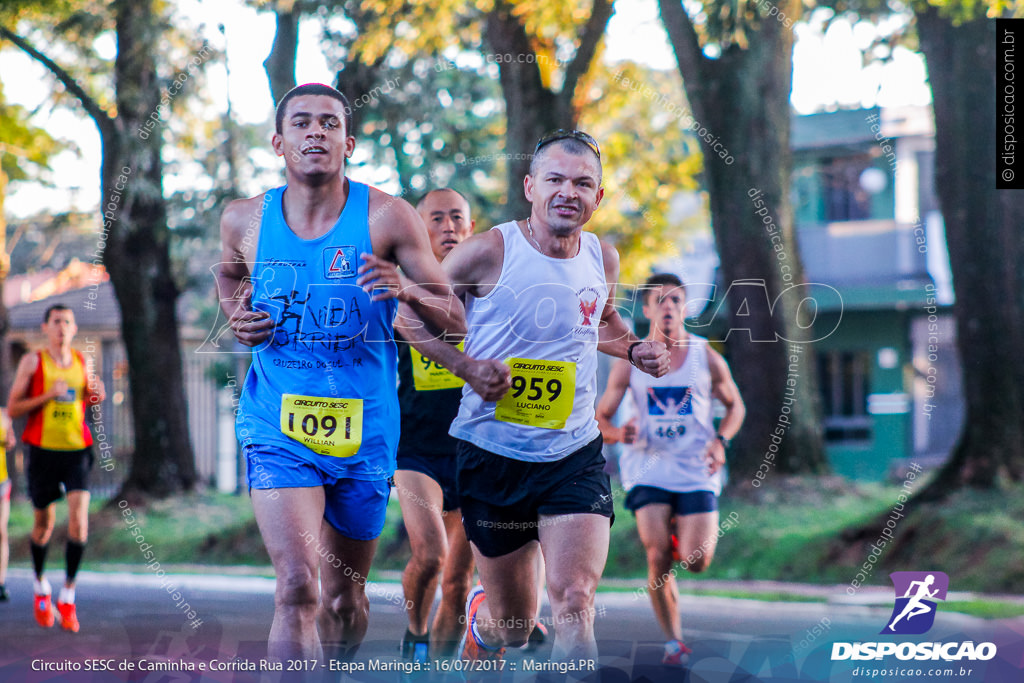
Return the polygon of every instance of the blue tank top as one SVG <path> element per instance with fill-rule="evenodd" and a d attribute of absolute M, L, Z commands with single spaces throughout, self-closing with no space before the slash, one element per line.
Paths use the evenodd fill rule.
<path fill-rule="evenodd" d="M 252 308 L 269 312 L 276 325 L 273 337 L 252 352 L 252 361 L 241 396 L 235 431 L 242 445 L 274 446 L 299 455 L 333 476 L 367 480 L 385 479 L 393 475 L 399 434 L 399 410 L 396 390 L 397 354 L 392 325 L 398 305 L 394 299 L 374 303 L 355 282 L 360 253 L 372 253 L 368 222 L 368 186 L 348 179 L 348 198 L 337 223 L 324 235 L 308 240 L 297 237 L 285 222 L 282 205 L 283 186 L 266 192 L 253 272 Z M 351 451 L 341 456 L 326 454 L 340 443 Z"/>

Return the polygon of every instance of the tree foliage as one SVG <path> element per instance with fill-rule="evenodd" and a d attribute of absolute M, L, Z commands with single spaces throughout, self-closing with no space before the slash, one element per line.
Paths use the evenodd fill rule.
<path fill-rule="evenodd" d="M 686 111 L 678 76 L 674 73 L 658 71 L 633 62 L 622 62 L 614 65 L 595 64 L 592 80 L 581 98 L 581 126 L 594 134 L 601 144 L 604 172 L 605 198 L 587 227 L 616 245 L 620 253 L 621 282 L 641 282 L 655 264 L 678 255 L 678 243 L 687 240 L 687 234 L 708 224 L 705 214 L 682 217 L 674 214 L 673 206 L 683 195 L 700 193 L 699 177 L 702 160 L 697 138 L 680 124 L 682 113 Z"/>
<path fill-rule="evenodd" d="M 371 62 L 420 54 L 442 54 L 449 50 L 478 50 L 489 62 L 497 65 L 506 111 L 505 152 L 510 155 L 506 168 L 507 204 L 509 215 L 522 216 L 529 211 L 519 186 L 530 165 L 528 157 L 536 140 L 548 129 L 575 127 L 579 119 L 579 99 L 586 88 L 587 78 L 598 56 L 600 41 L 612 12 L 611 1 L 555 3 L 532 0 L 483 0 L 474 3 L 462 0 L 428 3 L 420 1 L 378 0 L 365 5 L 374 14 L 372 21 L 364 22 L 349 59 Z"/>
<path fill-rule="evenodd" d="M 338 65 L 338 87 L 350 96 L 358 144 L 351 166 L 376 169 L 378 183 L 398 183 L 398 194 L 415 201 L 424 190 L 440 185 L 456 187 L 469 197 L 480 226 L 498 224 L 516 213 L 509 201 L 522 201 L 522 180 L 536 136 L 516 147 L 508 143 L 507 129 L 525 104 L 508 98 L 500 70 L 507 55 L 493 51 L 484 36 L 497 4 L 448 3 L 430 15 L 426 4 L 400 5 L 386 1 L 375 3 L 322 3 L 302 10 L 319 19 L 323 28 L 320 46 L 329 64 Z M 678 193 L 695 191 L 700 155 L 692 135 L 677 125 L 682 105 L 677 77 L 632 64 L 606 68 L 596 57 L 575 90 L 572 119 L 597 134 L 604 148 L 608 198 L 589 227 L 618 244 L 622 256 L 623 278 L 643 279 L 654 261 L 673 256 L 679 231 L 690 228 L 669 217 L 669 206 Z M 538 87 L 556 90 L 569 68 L 563 57 L 574 54 L 573 32 L 587 17 L 587 5 L 560 6 L 537 2 L 516 4 L 511 17 L 524 20 L 523 36 L 534 33 L 521 66 L 536 69 Z M 639 94 L 621 86 L 622 73 L 655 86 Z M 296 5 L 261 3 L 262 8 L 295 11 Z M 283 92 L 293 81 L 272 88 Z"/>
<path fill-rule="evenodd" d="M 169 115 L 172 82 L 177 96 L 183 90 L 180 70 L 165 63 L 158 66 L 157 53 L 169 20 L 165 3 L 148 0 L 137 1 L 119 0 L 101 8 L 87 2 L 61 4 L 67 15 L 47 14 L 54 8 L 43 3 L 11 2 L 0 8 L 18 21 L 12 25 L 25 32 L 28 38 L 0 26 L 0 34 L 46 68 L 87 113 L 99 130 L 103 151 L 100 180 L 102 225 L 97 251 L 110 275 L 122 314 L 122 336 L 128 358 L 135 450 L 123 493 L 164 495 L 192 487 L 196 480 L 185 401 L 176 307 L 179 290 L 172 273 L 163 180 L 161 119 Z M 53 42 L 84 55 L 83 62 L 102 62 L 101 79 L 113 83 L 113 89 L 94 88 L 95 80 L 80 78 L 47 53 L 60 54 Z M 118 51 L 110 64 L 92 47 L 98 34 L 113 26 Z M 58 41 L 49 41 L 40 51 L 31 40 L 41 32 L 41 25 L 56 24 Z"/>

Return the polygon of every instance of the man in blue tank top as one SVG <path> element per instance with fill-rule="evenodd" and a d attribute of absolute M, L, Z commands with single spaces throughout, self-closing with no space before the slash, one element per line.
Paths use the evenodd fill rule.
<path fill-rule="evenodd" d="M 341 92 L 321 84 L 304 84 L 287 93 L 278 104 L 273 149 L 284 160 L 287 185 L 249 199 L 233 201 L 220 220 L 223 255 L 217 280 L 221 305 L 237 341 L 253 348 L 252 361 L 242 392 L 235 429 L 248 462 L 248 480 L 256 519 L 276 572 L 275 613 L 268 644 L 268 656 L 280 660 L 351 656 L 366 632 L 369 603 L 365 593 L 366 578 L 384 520 L 397 444 L 396 348 L 392 328 L 398 303 L 404 304 L 402 322 L 438 334 L 464 332 L 464 311 L 433 256 L 421 219 L 408 203 L 345 177 L 346 161 L 354 150 L 350 107 Z"/>
<path fill-rule="evenodd" d="M 636 515 L 637 530 L 646 552 L 649 579 L 647 587 L 657 620 L 667 639 L 662 664 L 680 667 L 691 651 L 682 641 L 682 623 L 675 577 L 679 569 L 700 573 L 712 563 L 719 534 L 718 496 L 721 491 L 726 448 L 745 418 L 745 407 L 724 358 L 709 346 L 706 339 L 687 332 L 684 325 L 686 298 L 683 282 L 670 272 L 652 275 L 640 290 L 644 314 L 650 322 L 649 339 L 666 343 L 673 363 L 668 374 L 656 379 L 639 373 L 627 363 L 618 361 L 612 367 L 607 386 L 596 411 L 604 442 L 627 444 L 619 463 L 622 482 L 628 493 L 624 505 Z M 611 422 L 627 390 L 631 392 L 637 415 L 618 428 Z M 713 420 L 712 397 L 722 403 L 726 412 L 716 431 Z M 678 569 L 673 563 L 672 534 L 678 540 Z"/>
<path fill-rule="evenodd" d="M 449 433 L 459 438 L 457 483 L 464 524 L 483 583 L 467 599 L 467 628 L 461 658 L 485 661 L 500 658 L 505 647 L 525 644 L 536 617 L 538 553 L 543 552 L 555 633 L 553 658 L 596 663 L 594 594 L 607 557 L 612 501 L 594 412 L 597 350 L 626 359 L 656 377 L 668 371 L 668 353 L 663 343 L 636 339 L 612 306 L 618 273 L 618 252 L 583 229 L 603 197 L 600 151 L 595 140 L 581 131 L 556 131 L 539 140 L 523 189 L 532 206 L 528 219 L 504 223 L 457 246 L 442 263 L 466 303 L 468 331 L 465 354 L 437 340 L 424 339 L 417 347 L 466 381 L 460 411 Z M 475 670 L 498 671 L 497 662 L 485 662 Z"/>

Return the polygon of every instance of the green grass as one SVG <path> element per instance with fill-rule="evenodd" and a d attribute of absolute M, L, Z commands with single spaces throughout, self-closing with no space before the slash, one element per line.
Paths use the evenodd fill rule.
<path fill-rule="evenodd" d="M 146 506 L 107 507 L 107 501 L 92 501 L 90 505 L 90 532 L 86 559 L 87 565 L 99 562 L 142 567 L 146 561 L 140 548 L 142 542 L 151 545 L 154 558 L 163 565 L 174 564 L 216 563 L 268 565 L 269 561 L 258 535 L 248 543 L 241 542 L 226 544 L 222 540 L 247 536 L 246 529 L 250 524 L 255 531 L 252 508 L 247 496 L 205 492 L 186 495 L 152 503 Z M 28 502 L 23 500 L 12 503 L 10 527 L 12 562 L 29 562 L 27 537 L 32 521 L 32 511 Z M 57 505 L 57 522 L 54 542 L 63 543 L 67 516 L 66 507 L 61 500 Z M 132 521 L 139 532 L 133 535 Z"/>
<path fill-rule="evenodd" d="M 714 563 L 700 576 L 712 579 L 754 579 L 824 583 L 847 582 L 853 576 L 836 567 L 835 571 L 819 566 L 827 541 L 836 537 L 846 526 L 864 521 L 887 508 L 896 497 L 898 489 L 871 485 L 852 487 L 834 480 L 808 480 L 788 480 L 785 490 L 766 490 L 759 500 L 747 501 L 723 496 L 720 500 L 720 519 L 724 521 L 735 512 L 737 522 L 720 537 Z M 608 566 L 612 575 L 633 578 L 645 578 L 644 551 L 637 535 L 634 516 L 621 506 L 622 496 L 616 496 L 616 520 L 612 530 L 612 540 Z"/>
<path fill-rule="evenodd" d="M 711 589 L 703 590 L 696 587 L 694 589 L 681 591 L 685 595 L 721 597 L 772 602 L 817 603 L 826 603 L 824 598 L 780 591 L 752 591 L 721 589 Z"/>
<path fill-rule="evenodd" d="M 721 500 L 721 519 L 734 515 L 735 525 L 721 536 L 713 565 L 704 574 L 680 577 L 683 592 L 769 600 L 814 600 L 780 592 L 706 591 L 700 586 L 704 579 L 755 580 L 847 585 L 868 556 L 870 544 L 879 538 L 876 530 L 851 538 L 849 530 L 887 513 L 897 501 L 899 487 L 855 484 L 836 478 L 779 478 L 773 485 L 760 488 L 749 499 L 725 495 Z M 950 590 L 1024 594 L 1024 494 L 1024 488 L 998 492 L 964 491 L 937 505 L 909 507 L 895 530 L 901 541 L 886 548 L 865 584 L 889 587 L 889 571 L 934 569 L 950 574 Z M 132 511 L 140 532 L 161 564 L 265 566 L 270 564 L 257 530 L 249 497 L 206 492 L 156 502 Z M 144 558 L 120 508 L 93 501 L 87 567 L 100 562 L 143 569 Z M 642 581 L 646 576 L 645 555 L 637 534 L 633 515 L 623 508 L 621 491 L 615 493 L 615 518 L 605 576 Z M 402 570 L 409 557 L 408 543 L 400 529 L 400 511 L 396 496 L 392 496 L 374 564 L 374 573 Z M 11 514 L 12 562 L 28 565 L 27 537 L 32 515 L 27 501 L 16 500 Z M 1024 607 L 1010 602 L 984 599 L 950 604 L 950 608 L 990 619 L 1024 615 Z M 62 543 L 61 535 L 67 510 L 59 503 L 57 543 Z M 851 540 L 838 540 L 844 531 Z"/>
<path fill-rule="evenodd" d="M 973 600 L 969 601 L 956 601 L 943 604 L 943 610 L 956 612 L 987 619 L 1009 619 L 1024 616 L 1024 604 L 986 600 Z"/>

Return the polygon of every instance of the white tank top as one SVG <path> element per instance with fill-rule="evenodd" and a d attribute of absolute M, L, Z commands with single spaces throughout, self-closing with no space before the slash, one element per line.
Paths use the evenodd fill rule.
<path fill-rule="evenodd" d="M 688 338 L 689 347 L 684 363 L 676 370 L 656 379 L 631 367 L 629 387 L 636 408 L 637 440 L 633 445 L 624 445 L 620 463 L 620 473 L 624 488 L 628 491 L 639 484 L 676 492 L 707 490 L 719 495 L 722 487 L 722 470 L 709 476 L 703 454 L 708 441 L 715 437 L 707 339 L 691 334 Z"/>
<path fill-rule="evenodd" d="M 484 297 L 467 296 L 466 311 L 468 330 L 465 352 L 476 359 L 520 359 L 555 363 L 513 362 L 513 387 L 502 403 L 484 402 L 468 383 L 464 386 L 460 409 L 448 433 L 488 451 L 518 460 L 537 462 L 558 460 L 576 451 L 599 435 L 595 412 L 598 329 L 608 293 L 600 242 L 593 233 L 582 232 L 579 254 L 569 259 L 553 258 L 538 252 L 526 239 L 514 221 L 492 228 L 500 231 L 505 245 L 501 273 L 495 287 Z M 507 416 L 507 401 L 536 412 L 560 407 L 567 414 L 564 426 L 553 428 L 499 419 Z M 574 385 L 562 386 L 556 378 L 575 369 Z M 531 377 L 531 368 L 547 368 Z"/>

